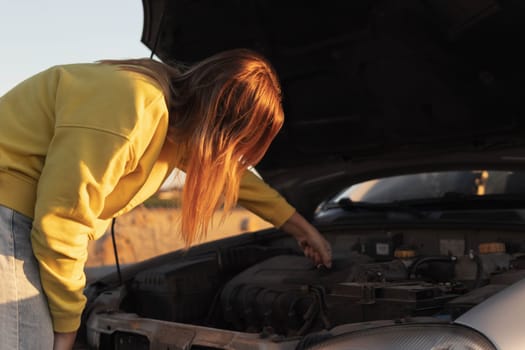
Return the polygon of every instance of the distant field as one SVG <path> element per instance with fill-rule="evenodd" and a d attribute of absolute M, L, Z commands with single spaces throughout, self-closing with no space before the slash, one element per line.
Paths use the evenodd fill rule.
<path fill-rule="evenodd" d="M 116 219 L 115 231 L 120 264 L 126 264 L 141 261 L 162 254 L 182 248 L 183 244 L 177 233 L 177 221 L 180 217 L 178 208 L 148 208 L 142 206 Z M 270 224 L 244 209 L 235 209 L 222 225 L 218 225 L 222 213 L 218 211 L 214 221 L 215 225 L 206 240 L 213 240 L 223 237 L 237 235 L 242 233 L 270 227 Z M 95 267 L 115 264 L 111 235 L 107 232 L 101 239 L 89 243 L 89 255 L 86 267 Z"/>

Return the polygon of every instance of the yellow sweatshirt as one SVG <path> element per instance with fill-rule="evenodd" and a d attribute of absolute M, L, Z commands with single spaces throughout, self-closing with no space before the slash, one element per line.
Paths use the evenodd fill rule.
<path fill-rule="evenodd" d="M 88 239 L 98 239 L 104 232 L 111 218 L 127 212 L 155 193 L 183 156 L 172 143 L 165 143 L 168 121 L 168 112 L 161 89 L 150 79 L 139 74 L 121 70 L 114 66 L 101 64 L 77 64 L 52 67 L 24 81 L 0 98 L 0 203 L 33 218 L 32 247 L 40 266 L 42 284 L 49 303 L 55 331 L 68 332 L 76 330 L 80 323 L 80 316 L 85 304 L 83 292 L 85 281 L 83 270 L 86 261 Z M 239 197 L 240 204 L 278 227 L 294 213 L 294 209 L 280 195 L 248 170 L 242 181 Z"/>

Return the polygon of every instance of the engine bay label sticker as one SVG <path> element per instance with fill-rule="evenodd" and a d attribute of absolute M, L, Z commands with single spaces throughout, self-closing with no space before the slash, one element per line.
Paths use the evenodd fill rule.
<path fill-rule="evenodd" d="M 390 253 L 390 245 L 386 243 L 376 243 L 376 254 L 379 255 L 388 256 Z"/>

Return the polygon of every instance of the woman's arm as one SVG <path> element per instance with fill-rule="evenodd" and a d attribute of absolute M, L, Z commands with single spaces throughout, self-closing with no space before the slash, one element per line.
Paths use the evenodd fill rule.
<path fill-rule="evenodd" d="M 39 263 L 42 286 L 47 298 L 55 332 L 68 333 L 76 331 L 80 324 L 80 317 L 86 300 L 83 291 L 85 284 L 84 265 L 87 258 L 87 247 L 89 235 L 94 235 L 97 221 L 104 207 L 105 200 L 125 171 L 130 152 L 128 140 L 112 134 L 90 129 L 63 127 L 56 130 L 39 181 L 31 239 L 33 252 Z"/>
<path fill-rule="evenodd" d="M 53 350 L 68 350 L 72 349 L 76 338 L 76 333 L 78 332 L 74 332 L 62 333 L 54 332 L 54 343 Z"/>
<path fill-rule="evenodd" d="M 294 237 L 306 255 L 313 260 L 316 265 L 324 264 L 327 268 L 331 266 L 331 249 L 330 245 L 314 226 L 313 226 L 290 205 L 279 193 L 250 171 L 246 171 L 241 181 L 241 185 L 239 195 L 239 204 L 280 229 Z"/>
<path fill-rule="evenodd" d="M 297 241 L 306 256 L 313 260 L 316 265 L 323 265 L 329 268 L 331 267 L 332 259 L 331 247 L 329 242 L 323 237 L 317 229 L 313 226 L 301 215 L 297 211 L 279 228 L 283 231 L 293 236 Z"/>

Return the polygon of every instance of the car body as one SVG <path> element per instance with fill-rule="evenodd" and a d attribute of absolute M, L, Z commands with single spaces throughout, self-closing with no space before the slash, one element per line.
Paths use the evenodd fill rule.
<path fill-rule="evenodd" d="M 525 248 L 524 193 L 518 189 L 501 191 L 492 196 L 480 189 L 487 174 L 521 174 L 525 169 L 525 140 L 523 52 L 525 7 L 516 1 L 419 0 L 337 1 L 183 1 L 143 0 L 145 17 L 142 41 L 163 61 L 192 62 L 224 49 L 247 46 L 264 54 L 273 62 L 282 82 L 286 123 L 257 169 L 268 183 L 280 191 L 332 243 L 334 260 L 332 269 L 318 268 L 304 257 L 293 238 L 273 228 L 199 245 L 186 252 L 178 251 L 124 268 L 120 279 L 113 273 L 90 284 L 86 289 L 88 301 L 78 342 L 100 349 L 355 349 L 380 350 L 441 349 L 522 350 L 525 338 L 521 328 L 525 321 Z M 450 173 L 468 175 L 473 193 L 442 192 L 443 196 L 427 197 L 425 183 L 417 191 L 417 204 L 395 195 L 377 203 L 354 198 L 340 202 L 336 194 L 355 185 L 397 176 L 411 180 L 385 187 L 396 193 L 415 188 L 413 176 Z"/>

